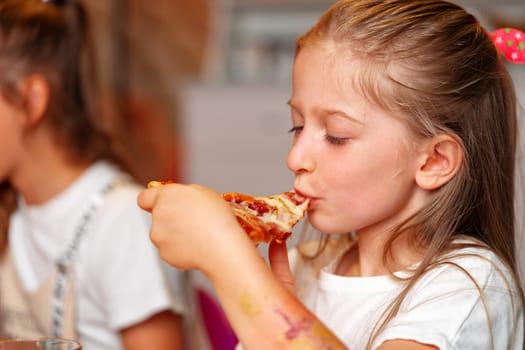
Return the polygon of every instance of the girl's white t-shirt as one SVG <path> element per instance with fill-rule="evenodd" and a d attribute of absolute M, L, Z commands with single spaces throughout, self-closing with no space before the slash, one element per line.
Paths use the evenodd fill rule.
<path fill-rule="evenodd" d="M 168 273 L 174 273 L 160 259 L 157 251 L 149 239 L 150 217 L 137 206 L 137 197 L 140 187 L 128 181 L 120 182 L 106 195 L 91 226 L 82 239 L 74 260 L 76 279 L 76 300 L 77 334 L 85 350 L 116 350 L 123 349 L 118 331 L 135 324 L 162 310 L 171 309 L 182 312 L 183 299 L 176 294 L 177 289 L 170 285 L 174 279 L 169 279 Z M 98 193 L 107 183 L 126 177 L 117 168 L 103 160 L 92 165 L 77 181 L 62 193 L 42 205 L 28 206 L 20 197 L 18 209 L 10 220 L 9 240 L 14 263 L 24 288 L 29 291 L 35 291 L 55 267 L 55 262 L 73 238 L 74 233 L 89 205 L 91 196 Z"/>
<path fill-rule="evenodd" d="M 395 339 L 413 340 L 425 344 L 431 344 L 442 350 L 491 349 L 522 349 L 524 328 L 523 309 L 517 289 L 506 268 L 494 254 L 484 249 L 466 248 L 459 252 L 463 256 L 451 257 L 449 262 L 430 271 L 415 285 L 402 304 L 398 313 L 377 336 L 371 345 L 371 349 L 375 349 L 385 341 Z M 364 277 L 346 277 L 334 274 L 339 257 L 321 267 L 302 258 L 294 248 L 289 254 L 295 272 L 298 296 L 312 312 L 350 348 L 356 350 L 367 349 L 368 342 L 387 308 L 401 290 L 402 283 L 388 276 Z M 408 273 L 399 273 L 398 277 L 406 277 Z"/>

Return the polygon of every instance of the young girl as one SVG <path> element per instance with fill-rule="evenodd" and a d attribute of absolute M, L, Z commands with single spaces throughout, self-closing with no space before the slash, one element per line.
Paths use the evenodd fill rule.
<path fill-rule="evenodd" d="M 150 235 L 164 260 L 181 269 L 200 269 L 213 284 L 240 342 L 247 349 L 523 349 L 523 299 L 515 263 L 513 195 L 516 137 L 516 101 L 512 83 L 490 37 L 475 18 L 456 5 L 438 0 L 343 0 L 334 4 L 298 42 L 293 72 L 293 92 L 289 101 L 294 141 L 286 162 L 295 175 L 294 189 L 310 199 L 307 221 L 327 239 L 302 245 L 288 257 L 284 244 L 271 243 L 269 252 L 270 270 L 235 220 L 230 209 L 213 190 L 194 185 L 175 184 L 143 191 L 138 199 L 140 207 L 152 212 L 153 222 Z"/>
<path fill-rule="evenodd" d="M 0 5 L 0 144 L 1 222 L 3 248 L 0 269 L 0 336 L 25 338 L 53 335 L 79 339 L 85 350 L 182 349 L 181 323 L 180 316 L 173 312 L 175 307 L 162 262 L 148 238 L 149 220 L 135 204 L 140 187 L 114 163 L 109 141 L 98 112 L 93 79 L 96 74 L 92 67 L 87 16 L 82 6 L 75 1 L 1 0 Z"/>

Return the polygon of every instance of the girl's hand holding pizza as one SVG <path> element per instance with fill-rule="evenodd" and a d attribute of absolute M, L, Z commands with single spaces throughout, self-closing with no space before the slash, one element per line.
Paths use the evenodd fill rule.
<path fill-rule="evenodd" d="M 269 253 L 270 264 L 275 274 L 289 289 L 293 289 L 293 281 L 289 270 L 286 246 L 281 244 L 291 236 L 293 228 L 305 214 L 310 200 L 292 190 L 269 196 L 253 196 L 236 192 L 230 192 L 219 194 L 211 189 L 196 185 L 186 185 L 176 184 L 171 181 L 150 181 L 148 188 L 138 197 L 139 206 L 152 213 L 151 239 L 160 251 L 161 256 L 165 261 L 178 268 L 185 269 L 200 269 L 210 277 L 210 271 L 196 261 L 184 260 L 185 256 L 198 259 L 204 254 L 207 265 L 213 253 L 218 253 L 227 263 L 235 248 L 235 256 L 240 260 L 241 251 L 248 255 L 256 252 L 252 247 L 262 243 L 271 243 Z M 236 240 L 239 232 L 243 232 L 240 242 Z M 210 267 L 217 268 L 217 260 Z M 248 248 L 243 251 L 242 244 Z M 181 255 L 178 250 L 184 250 Z M 251 243 L 249 248 L 246 242 Z"/>
<path fill-rule="evenodd" d="M 162 259 L 180 269 L 199 269 L 208 275 L 219 266 L 221 260 L 228 259 L 232 256 L 232 250 L 245 246 L 254 250 L 253 245 L 237 222 L 235 217 L 228 203 L 224 201 L 218 193 L 208 188 L 196 185 L 185 185 L 172 183 L 144 190 L 138 197 L 139 207 L 152 213 L 152 222 L 150 237 L 159 250 Z"/>

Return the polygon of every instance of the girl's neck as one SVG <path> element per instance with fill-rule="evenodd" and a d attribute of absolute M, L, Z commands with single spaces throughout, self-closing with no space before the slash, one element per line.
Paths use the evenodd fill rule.
<path fill-rule="evenodd" d="M 34 205 L 45 203 L 70 186 L 90 165 L 88 162 L 74 161 L 67 157 L 64 152 L 56 147 L 42 147 L 34 152 L 27 152 L 10 178 L 10 182 L 15 189 L 24 199 L 27 204 Z"/>
<path fill-rule="evenodd" d="M 359 234 L 358 243 L 352 246 L 343 256 L 336 270 L 336 274 L 352 277 L 366 277 L 386 275 L 392 272 L 403 270 L 421 260 L 423 253 L 412 247 L 405 235 L 398 238 L 390 248 L 391 249 L 385 261 L 384 256 L 384 248 L 387 243 L 387 239 L 380 234 Z"/>
<path fill-rule="evenodd" d="M 40 170 L 33 175 L 20 182 L 18 191 L 22 196 L 27 204 L 32 205 L 43 204 L 65 190 L 84 172 L 87 166 L 78 164 L 56 164 L 52 166 L 42 166 Z"/>

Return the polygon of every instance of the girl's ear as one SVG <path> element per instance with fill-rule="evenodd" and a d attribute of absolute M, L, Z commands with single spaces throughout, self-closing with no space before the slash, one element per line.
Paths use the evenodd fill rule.
<path fill-rule="evenodd" d="M 439 188 L 453 178 L 459 169 L 464 159 L 464 154 L 462 144 L 453 136 L 446 134 L 441 134 L 434 137 L 427 142 L 421 155 L 421 160 L 420 165 L 417 171 L 415 179 L 418 186 L 426 190 L 434 190 Z"/>
<path fill-rule="evenodd" d="M 27 122 L 31 125 L 37 124 L 44 116 L 49 104 L 49 86 L 45 77 L 39 74 L 32 74 L 22 79 L 19 83 L 19 90 L 23 97 L 23 106 L 27 116 Z"/>

